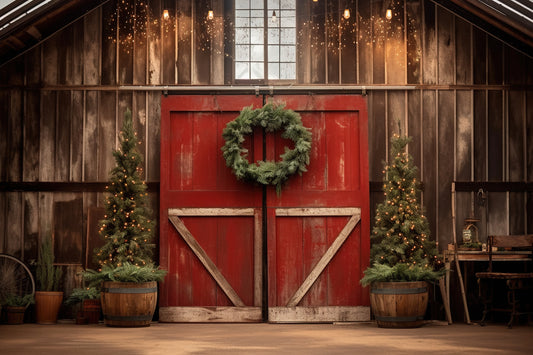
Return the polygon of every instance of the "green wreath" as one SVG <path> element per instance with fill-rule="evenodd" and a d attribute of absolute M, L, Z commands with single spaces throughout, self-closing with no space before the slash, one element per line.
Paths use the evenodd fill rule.
<path fill-rule="evenodd" d="M 268 103 L 263 107 L 255 110 L 251 107 L 244 108 L 236 118 L 228 123 L 221 134 L 225 141 L 225 145 L 221 148 L 227 164 L 239 180 L 254 181 L 264 185 L 274 185 L 279 196 L 283 184 L 292 175 L 296 173 L 301 174 L 306 171 L 310 160 L 311 140 L 310 129 L 303 126 L 300 115 L 292 110 L 284 109 L 284 106 L 278 106 Z M 274 132 L 283 129 L 282 138 L 289 139 L 294 142 L 294 149 L 285 148 L 285 153 L 279 156 L 283 159 L 279 162 L 267 161 L 259 161 L 251 165 L 247 159 L 248 150 L 242 147 L 246 135 L 251 135 L 255 126 L 263 127 L 267 133 Z"/>

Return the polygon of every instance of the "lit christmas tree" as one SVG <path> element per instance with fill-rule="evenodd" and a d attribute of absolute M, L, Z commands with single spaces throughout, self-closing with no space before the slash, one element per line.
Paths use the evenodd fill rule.
<path fill-rule="evenodd" d="M 419 185 L 416 178 L 418 169 L 413 165 L 411 156 L 406 152 L 406 147 L 412 138 L 395 134 L 391 140 L 391 162 L 386 166 L 383 172 L 386 176 L 386 180 L 383 186 L 385 201 L 379 204 L 376 211 L 375 222 L 371 239 L 371 265 L 366 271 L 362 283 L 366 285 L 375 281 L 430 281 L 438 279 L 442 273 L 441 268 L 442 262 L 437 256 L 437 249 L 434 241 L 430 240 L 430 231 L 428 222 L 417 199 L 419 192 Z"/>
<path fill-rule="evenodd" d="M 152 252 L 155 246 L 152 242 L 153 236 L 154 222 L 151 217 L 151 211 L 147 205 L 148 197 L 146 184 L 142 179 L 142 156 L 136 147 L 137 139 L 133 128 L 131 111 L 127 109 L 120 137 L 121 148 L 112 152 L 117 165 L 110 171 L 110 185 L 105 188 L 109 194 L 105 204 L 106 213 L 104 219 L 100 221 L 100 234 L 106 243 L 96 252 L 96 258 L 99 264 L 99 272 L 104 266 L 117 267 L 122 266 L 127 263 L 137 266 L 151 265 Z"/>

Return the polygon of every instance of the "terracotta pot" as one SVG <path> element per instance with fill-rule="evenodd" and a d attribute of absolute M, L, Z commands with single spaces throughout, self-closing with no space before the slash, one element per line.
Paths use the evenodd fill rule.
<path fill-rule="evenodd" d="M 26 308 L 27 307 L 8 306 L 7 308 L 6 306 L 7 320 L 8 324 L 23 324 L 24 322 L 24 316 Z"/>
<path fill-rule="evenodd" d="M 421 326 L 425 323 L 424 318 L 428 302 L 428 291 L 427 282 L 423 281 L 416 281 L 412 282 L 376 282 L 372 284 L 370 294 L 371 305 L 373 313 L 379 327 L 390 328 L 412 328 Z"/>
<path fill-rule="evenodd" d="M 58 292 L 37 291 L 35 294 L 36 316 L 36 322 L 39 324 L 57 324 L 58 313 L 63 300 L 63 292 Z"/>
<path fill-rule="evenodd" d="M 149 326 L 156 308 L 157 296 L 157 283 L 156 281 L 142 283 L 124 282 L 104 282 L 102 287 L 101 298 L 102 309 L 104 316 L 104 321 L 107 326 L 126 327 L 144 327 Z"/>

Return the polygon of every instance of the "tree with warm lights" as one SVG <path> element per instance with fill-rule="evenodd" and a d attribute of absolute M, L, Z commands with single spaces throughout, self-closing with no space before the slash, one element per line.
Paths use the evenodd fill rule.
<path fill-rule="evenodd" d="M 436 244 L 430 238 L 430 231 L 428 222 L 417 199 L 420 189 L 416 178 L 418 170 L 413 164 L 411 156 L 406 152 L 406 147 L 412 138 L 395 134 L 391 140 L 391 162 L 385 165 L 384 173 L 386 177 L 383 187 L 385 200 L 377 206 L 374 226 L 371 238 L 371 265 L 365 272 L 365 276 L 361 281 L 364 286 L 373 282 L 388 281 L 434 281 L 442 276 L 442 261 L 438 258 Z"/>
<path fill-rule="evenodd" d="M 109 194 L 106 199 L 105 206 L 106 213 L 104 219 L 100 221 L 100 234 L 105 243 L 96 253 L 96 258 L 99 264 L 99 271 L 106 266 L 114 268 L 122 266 L 127 263 L 137 266 L 151 265 L 152 250 L 155 246 L 152 241 L 155 222 L 151 219 L 151 211 L 148 206 L 147 184 L 142 180 L 142 156 L 137 148 L 137 138 L 133 128 L 131 111 L 128 109 L 125 114 L 123 126 L 120 136 L 120 149 L 112 151 L 117 165 L 110 171 L 110 184 L 105 188 Z"/>

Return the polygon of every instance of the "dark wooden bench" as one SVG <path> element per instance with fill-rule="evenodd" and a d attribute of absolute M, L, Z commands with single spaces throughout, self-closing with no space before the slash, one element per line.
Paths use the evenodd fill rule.
<path fill-rule="evenodd" d="M 510 319 L 507 325 L 511 329 L 514 318 L 526 313 L 530 318 L 533 313 L 533 306 L 532 302 L 533 298 L 533 258 L 531 252 L 533 249 L 533 234 L 529 235 L 515 235 L 493 236 L 488 236 L 488 244 L 489 262 L 488 271 L 475 273 L 478 280 L 481 299 L 484 305 L 483 317 L 480 324 L 484 326 L 486 317 L 489 312 L 510 312 Z M 525 264 L 521 271 L 513 272 L 505 272 L 495 271 L 493 265 L 493 249 L 502 249 L 514 252 L 520 251 L 529 252 L 528 257 L 524 258 Z M 496 286 L 501 286 L 506 287 L 507 295 L 507 307 L 499 307 L 494 300 L 494 292 Z"/>

